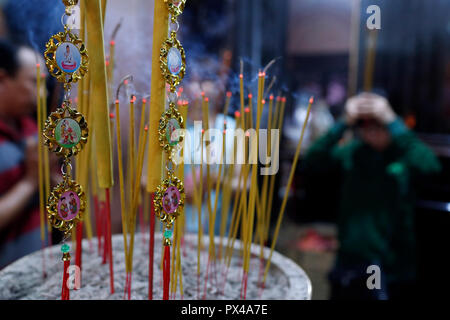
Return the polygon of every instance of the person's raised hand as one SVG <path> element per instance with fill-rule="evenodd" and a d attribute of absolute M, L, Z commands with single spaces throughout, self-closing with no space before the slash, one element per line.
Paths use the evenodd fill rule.
<path fill-rule="evenodd" d="M 387 99 L 379 95 L 371 93 L 363 93 L 364 97 L 368 100 L 368 103 L 370 107 L 371 113 L 375 119 L 384 124 L 388 124 L 394 121 L 396 117 L 396 115 L 392 108 Z"/>
<path fill-rule="evenodd" d="M 348 99 L 346 104 L 345 111 L 345 118 L 348 125 L 353 125 L 358 119 L 373 118 L 381 122 L 382 123 L 387 124 L 395 120 L 396 116 L 389 103 L 384 97 L 371 93 L 363 93 Z"/>
<path fill-rule="evenodd" d="M 348 99 L 345 106 L 345 119 L 346 123 L 350 126 L 355 124 L 356 122 L 363 114 L 364 109 L 367 109 L 363 106 L 365 106 L 364 100 L 365 99 L 358 95 Z"/>

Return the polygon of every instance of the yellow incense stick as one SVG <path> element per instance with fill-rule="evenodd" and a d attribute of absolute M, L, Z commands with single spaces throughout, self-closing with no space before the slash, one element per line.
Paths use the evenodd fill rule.
<path fill-rule="evenodd" d="M 202 213 L 203 191 L 203 156 L 204 146 L 203 142 L 204 138 L 204 133 L 202 129 L 200 145 L 201 143 L 201 149 L 200 172 L 199 191 L 198 204 L 197 202 L 198 210 L 198 232 L 197 255 L 197 274 L 199 277 L 200 273 L 201 259 L 200 255 L 202 247 L 203 232 L 202 225 Z"/>
<path fill-rule="evenodd" d="M 241 190 L 241 184 L 244 180 L 244 170 L 241 170 L 239 178 L 235 201 L 233 207 L 231 222 L 230 227 L 228 234 L 228 239 L 226 248 L 225 261 L 226 263 L 231 257 L 232 249 L 234 246 L 235 238 L 237 234 L 238 227 L 241 220 L 242 209 L 243 205 L 243 193 L 247 191 L 243 187 Z"/>
<path fill-rule="evenodd" d="M 352 0 L 351 19 L 351 29 L 350 38 L 351 40 L 349 54 L 349 59 L 348 82 L 348 96 L 351 97 L 357 93 L 358 76 L 359 54 L 360 30 L 360 24 L 361 14 L 360 16 L 361 8 L 361 0 Z"/>
<path fill-rule="evenodd" d="M 301 149 L 302 144 L 305 130 L 310 114 L 311 107 L 314 101 L 315 100 L 311 97 L 309 101 L 308 110 L 307 108 L 307 113 L 302 129 L 301 134 L 294 157 L 290 172 L 283 199 L 279 213 L 277 222 L 273 238 L 270 253 L 266 265 L 264 275 L 263 282 L 264 284 L 267 276 L 271 261 L 272 256 L 278 236 L 284 212 L 287 202 L 290 189 L 293 179 Z"/>
<path fill-rule="evenodd" d="M 366 58 L 366 63 L 364 73 L 364 90 L 369 92 L 372 88 L 373 84 L 373 76 L 375 64 L 376 52 L 376 46 L 378 34 L 378 32 L 375 28 L 375 30 L 371 30 L 369 31 L 368 46 Z"/>
<path fill-rule="evenodd" d="M 224 195 L 223 207 L 224 209 L 222 213 L 225 218 L 222 216 L 222 223 L 220 233 L 220 238 L 219 257 L 223 256 L 222 255 L 222 239 L 225 233 L 226 223 L 226 218 L 230 201 L 231 197 L 231 192 L 234 174 L 234 164 L 236 160 L 237 149 L 237 145 L 238 144 L 234 143 L 233 148 L 233 161 L 231 165 L 230 165 L 228 178 L 229 180 L 227 186 L 228 191 Z M 237 188 L 235 194 L 235 200 L 233 206 L 230 224 L 230 228 L 228 234 L 228 239 L 226 249 L 226 255 L 227 255 L 229 251 L 229 247 L 231 242 L 231 233 L 234 228 L 236 221 L 236 213 L 238 202 L 240 201 L 240 197 L 241 185 L 243 174 L 242 166 L 241 165 L 239 175 Z M 236 118 L 240 117 L 240 113 L 236 113 Z M 236 120 L 237 128 L 239 125 L 237 119 Z M 226 256 L 225 257 L 225 262 L 226 260 Z"/>
<path fill-rule="evenodd" d="M 110 41 L 110 46 L 109 59 L 107 72 L 109 88 L 109 94 L 111 98 L 112 96 L 113 89 L 114 83 L 114 76 L 115 56 L 115 41 L 113 40 Z"/>
<path fill-rule="evenodd" d="M 207 175 L 206 193 L 207 197 L 207 205 L 209 216 L 208 214 L 209 220 L 209 231 L 208 229 L 210 239 L 209 244 L 209 255 L 213 257 L 214 247 L 214 221 L 212 217 L 211 194 L 211 187 L 212 189 L 211 179 L 210 166 L 211 160 L 209 146 L 210 148 L 210 136 L 208 132 L 209 128 L 209 114 L 208 109 L 209 103 L 209 99 L 206 97 L 203 101 L 203 121 L 205 125 L 206 134 L 205 139 L 207 141 L 206 146 L 206 155 L 207 161 L 206 165 Z"/>
<path fill-rule="evenodd" d="M 244 271 L 248 273 L 249 269 L 250 255 L 250 250 L 252 239 L 254 220 L 256 200 L 257 172 L 257 152 L 259 137 L 259 132 L 260 122 L 262 111 L 262 100 L 264 89 L 264 84 L 265 74 L 261 72 L 258 76 L 258 85 L 257 108 L 256 131 L 256 146 L 250 150 L 252 158 L 252 168 L 251 185 L 256 187 L 250 188 L 249 204 L 248 211 L 249 216 L 248 219 L 248 233 L 246 241 L 246 247 L 244 261 Z"/>
<path fill-rule="evenodd" d="M 135 165 L 135 116 L 134 103 L 135 101 L 133 96 L 130 102 L 130 107 L 129 128 L 129 150 L 130 154 L 129 161 L 129 178 L 130 176 L 129 183 L 130 183 L 129 190 L 133 190 L 132 187 L 134 185 Z"/>
<path fill-rule="evenodd" d="M 45 199 L 47 199 L 50 195 L 50 170 L 49 157 L 49 153 L 48 149 L 44 148 L 43 150 L 44 156 L 44 177 L 45 184 L 44 182 L 45 190 Z M 45 74 L 41 74 L 42 92 L 41 103 L 42 109 L 42 118 L 43 120 L 47 118 L 47 93 L 45 81 Z M 44 121 L 41 122 L 44 123 Z"/>
<path fill-rule="evenodd" d="M 125 257 L 129 256 L 128 255 L 127 232 L 128 233 L 126 214 L 125 202 L 124 183 L 123 166 L 122 151 L 121 130 L 120 117 L 119 100 L 116 100 L 115 103 L 116 117 L 115 115 L 116 121 L 117 147 L 117 152 L 119 175 L 120 201 L 121 205 L 122 230 L 124 241 L 124 247 Z M 127 273 L 129 271 L 127 267 Z"/>
<path fill-rule="evenodd" d="M 224 160 L 225 148 L 225 132 L 223 132 L 222 135 L 222 149 L 221 160 L 219 165 L 219 169 L 216 181 L 215 196 L 215 200 L 213 209 L 212 222 L 211 222 L 213 238 L 214 236 L 214 229 L 216 217 L 217 208 L 220 189 L 222 176 L 223 163 L 225 159 Z M 215 259 L 215 251 L 214 249 L 213 256 Z"/>
<path fill-rule="evenodd" d="M 273 102 L 273 98 L 272 94 L 269 98 L 268 122 L 267 127 L 267 146 L 265 155 L 268 157 L 271 157 L 271 128 L 272 116 Z M 263 214 L 263 227 L 264 229 L 265 214 L 266 216 L 267 206 L 267 194 L 269 175 L 266 174 L 263 178 L 263 186 L 261 192 L 261 206 Z"/>
<path fill-rule="evenodd" d="M 159 119 L 165 108 L 165 81 L 161 72 L 152 72 L 151 83 L 150 115 L 149 130 L 149 136 L 148 155 L 153 158 L 147 162 L 147 192 L 155 192 L 161 180 L 162 164 L 162 152 L 159 144 L 158 135 Z M 153 40 L 152 55 L 152 71 L 160 70 L 160 50 L 161 44 L 166 40 L 168 29 L 168 10 L 164 1 L 155 1 L 154 8 Z"/>
<path fill-rule="evenodd" d="M 173 246 L 173 253 L 171 256 L 171 260 L 170 265 L 172 266 L 170 269 L 170 291 L 172 294 L 175 290 L 175 286 L 176 280 L 174 282 L 174 277 L 176 277 L 176 266 L 174 262 L 175 262 L 176 252 L 176 248 L 178 244 L 178 229 L 179 221 L 175 221 L 174 226 L 174 233 L 173 237 L 174 241 Z"/>
<path fill-rule="evenodd" d="M 224 173 L 225 177 L 224 181 L 221 212 L 220 233 L 219 254 L 219 258 L 221 261 L 222 257 L 223 239 L 225 232 L 227 223 L 231 197 L 231 191 L 233 179 L 234 171 L 234 163 L 236 156 L 236 146 L 234 143 L 233 148 L 233 162 L 229 165 L 228 170 Z M 226 135 L 227 133 L 226 129 L 226 125 L 224 123 L 223 144 L 223 154 L 225 154 Z M 222 161 L 226 161 L 225 156 L 223 156 Z"/>
<path fill-rule="evenodd" d="M 102 15 L 100 1 L 85 1 L 85 7 L 88 37 L 88 50 L 90 47 L 90 76 L 92 88 L 92 93 L 90 101 L 91 107 L 96 110 L 93 118 L 96 144 L 96 153 L 98 164 L 97 169 L 98 183 L 101 188 L 110 188 L 113 184 L 112 152 L 110 136 L 108 104 L 108 93 L 106 79 L 105 58 L 104 47 L 97 44 L 104 44 Z"/>
<path fill-rule="evenodd" d="M 244 131 L 245 126 L 244 117 L 244 107 L 245 109 L 244 102 L 244 78 L 242 72 L 241 73 L 239 77 L 240 81 L 240 95 L 241 113 L 241 127 Z"/>
<path fill-rule="evenodd" d="M 140 178 L 142 174 L 142 170 L 144 159 L 145 152 L 144 151 L 146 146 L 148 135 L 147 133 L 148 129 L 147 125 L 144 129 L 145 132 L 142 133 L 143 139 L 140 139 L 141 142 L 143 140 L 142 145 L 140 142 L 139 145 L 138 159 L 137 174 L 134 180 L 135 185 L 132 193 L 133 197 L 131 208 L 132 208 L 129 222 L 130 226 L 130 235 L 131 233 L 130 245 L 128 255 L 129 270 L 131 273 L 133 264 L 132 261 L 134 246 L 134 237 L 136 222 L 136 212 L 141 180 Z"/>
<path fill-rule="evenodd" d="M 181 252 L 180 248 L 181 246 L 180 241 L 177 246 L 177 271 L 179 276 L 180 288 L 180 297 L 183 298 L 183 283 L 182 274 L 181 257 Z"/>
<path fill-rule="evenodd" d="M 106 14 L 107 0 L 101 0 L 102 17 L 103 23 L 104 25 Z"/>
<path fill-rule="evenodd" d="M 277 100 L 275 113 L 275 117 L 273 121 L 280 133 L 280 139 L 283 127 L 284 113 L 286 101 L 285 97 L 281 98 L 277 97 Z M 265 229 L 265 240 L 267 240 L 269 232 L 273 198 L 274 192 L 274 188 L 276 175 L 272 175 L 271 178 L 269 190 L 269 197 L 266 214 Z M 276 140 L 275 154 L 276 154 L 275 158 L 278 159 L 279 157 L 279 147 L 280 141 Z M 278 115 L 278 120 L 277 118 Z"/>
<path fill-rule="evenodd" d="M 45 239 L 45 224 L 44 193 L 44 187 L 43 148 L 42 133 L 43 125 L 41 99 L 41 77 L 40 66 L 39 62 L 36 66 L 36 70 L 37 78 L 36 76 L 37 84 L 36 82 L 37 90 L 37 109 L 38 131 L 38 163 L 39 195 L 40 219 L 40 232 L 41 240 L 44 241 Z"/>

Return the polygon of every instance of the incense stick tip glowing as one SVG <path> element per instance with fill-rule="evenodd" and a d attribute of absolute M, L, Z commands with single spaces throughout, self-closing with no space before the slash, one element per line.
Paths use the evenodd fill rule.
<path fill-rule="evenodd" d="M 232 92 L 230 91 L 229 90 L 226 94 L 226 95 L 229 99 L 232 95 Z"/>
<path fill-rule="evenodd" d="M 114 119 L 115 117 L 114 113 L 110 113 L 109 115 L 110 119 Z"/>
<path fill-rule="evenodd" d="M 286 97 L 282 97 L 281 100 L 283 103 L 286 102 Z"/>
<path fill-rule="evenodd" d="M 270 95 L 269 99 L 272 100 L 274 99 L 274 96 L 272 95 Z"/>
<path fill-rule="evenodd" d="M 40 68 L 40 64 L 38 62 L 36 65 L 36 68 Z"/>
<path fill-rule="evenodd" d="M 243 79 L 243 74 L 240 74 L 239 77 L 241 79 Z"/>
<path fill-rule="evenodd" d="M 147 132 L 148 130 L 148 125 L 145 125 L 144 130 L 145 131 Z"/>
<path fill-rule="evenodd" d="M 206 96 L 204 100 L 206 101 L 204 102 L 209 102 L 209 98 L 207 97 Z"/>
<path fill-rule="evenodd" d="M 264 104 L 266 103 L 265 99 L 262 99 L 261 103 Z"/>
<path fill-rule="evenodd" d="M 309 102 L 311 104 L 315 103 L 314 102 L 314 97 L 310 97 Z"/>
<path fill-rule="evenodd" d="M 235 114 L 235 118 L 239 118 L 241 115 L 239 111 L 235 111 L 234 116 Z"/>
<path fill-rule="evenodd" d="M 115 46 L 115 41 L 113 40 L 111 40 L 110 43 L 111 46 Z"/>
<path fill-rule="evenodd" d="M 250 112 L 250 108 L 248 107 L 245 108 L 245 113 L 249 113 Z"/>
<path fill-rule="evenodd" d="M 115 101 L 116 106 L 117 105 L 119 104 L 119 100 L 117 98 Z"/>
<path fill-rule="evenodd" d="M 248 98 L 251 99 L 252 98 L 252 94 L 250 94 L 252 93 L 248 94 Z"/>
<path fill-rule="evenodd" d="M 109 66 L 110 63 L 109 60 L 105 60 L 105 65 L 108 66 Z"/>
<path fill-rule="evenodd" d="M 144 97 L 142 100 L 142 103 L 146 103 L 147 101 Z"/>

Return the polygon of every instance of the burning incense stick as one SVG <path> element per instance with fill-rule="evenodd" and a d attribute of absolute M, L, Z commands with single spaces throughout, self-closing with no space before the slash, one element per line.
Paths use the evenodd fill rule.
<path fill-rule="evenodd" d="M 41 100 L 41 80 L 40 63 L 36 64 L 37 84 L 36 82 L 37 90 L 37 109 L 38 135 L 38 168 L 39 190 L 39 196 L 40 218 L 40 236 L 43 244 L 45 240 L 45 220 L 44 197 L 44 174 L 43 151 L 43 141 L 41 132 L 43 128 L 43 124 Z"/>
<path fill-rule="evenodd" d="M 264 274 L 263 282 L 263 286 L 267 276 L 271 261 L 272 256 L 278 236 L 287 201 L 290 189 L 294 176 L 295 171 L 300 153 L 304 135 L 305 129 L 309 118 L 311 107 L 314 101 L 315 100 L 311 97 L 309 101 L 308 110 L 307 108 L 307 113 L 302 129 L 301 134 L 294 157 L 289 176 L 288 181 L 282 203 L 279 213 L 271 247 L 270 253 L 267 262 Z"/>
<path fill-rule="evenodd" d="M 373 85 L 373 77 L 375 64 L 376 52 L 376 46 L 378 34 L 378 32 L 375 28 L 375 30 L 369 30 L 368 45 L 366 59 L 366 63 L 364 73 L 364 89 L 365 91 L 369 91 L 372 89 Z"/>
<path fill-rule="evenodd" d="M 248 211 L 247 233 L 245 245 L 244 256 L 244 285 L 243 298 L 246 299 L 246 293 L 248 274 L 249 270 L 250 256 L 250 251 L 252 240 L 253 229 L 255 212 L 256 198 L 257 170 L 257 149 L 259 136 L 259 132 L 260 122 L 262 111 L 262 100 L 264 89 L 264 85 L 265 73 L 260 72 L 258 76 L 258 84 L 257 107 L 256 132 L 256 145 L 250 150 L 250 154 L 252 158 L 252 166 L 251 185 L 256 187 L 250 188 Z"/>
<path fill-rule="evenodd" d="M 283 127 L 284 114 L 286 99 L 278 96 L 276 100 L 277 100 L 273 123 L 277 125 L 274 127 L 279 129 L 280 135 L 279 139 L 275 141 L 276 145 L 274 149 L 276 154 L 275 159 L 278 159 L 279 149 L 280 140 Z M 272 175 L 270 178 L 269 196 L 266 214 L 265 229 L 265 239 L 267 242 L 270 226 L 270 222 L 272 207 L 273 198 L 274 192 L 274 188 L 276 175 Z"/>
<path fill-rule="evenodd" d="M 116 124 L 117 146 L 117 152 L 119 175 L 119 179 L 120 199 L 121 207 L 122 229 L 124 241 L 124 247 L 125 257 L 129 256 L 128 255 L 128 248 L 127 239 L 128 229 L 126 216 L 125 199 L 123 167 L 122 149 L 121 132 L 120 111 L 119 104 L 119 100 L 115 101 L 116 118 Z M 128 265 L 126 263 L 126 272 L 129 273 Z"/>

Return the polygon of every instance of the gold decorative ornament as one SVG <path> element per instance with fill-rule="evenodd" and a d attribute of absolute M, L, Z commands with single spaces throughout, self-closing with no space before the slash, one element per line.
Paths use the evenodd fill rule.
<path fill-rule="evenodd" d="M 78 4 L 78 0 L 63 0 L 63 3 L 67 9 L 68 6 L 69 8 L 77 5 Z"/>
<path fill-rule="evenodd" d="M 60 32 L 52 36 L 46 45 L 44 56 L 49 73 L 59 81 L 64 83 L 65 89 L 70 89 L 70 85 L 77 82 L 79 80 L 88 72 L 88 66 L 89 58 L 83 41 L 70 31 L 69 27 L 65 24 L 64 28 L 64 32 Z"/>
<path fill-rule="evenodd" d="M 83 115 L 76 110 L 70 107 L 70 102 L 64 100 L 62 108 L 58 108 L 55 112 L 51 113 L 48 119 L 46 120 L 43 134 L 44 138 L 44 144 L 49 147 L 51 151 L 55 152 L 58 156 L 69 157 L 77 155 L 83 148 L 87 142 L 88 136 L 88 128 L 87 123 Z"/>
<path fill-rule="evenodd" d="M 52 191 L 49 197 L 47 206 L 48 214 L 48 218 L 52 226 L 63 232 L 67 235 L 78 222 L 81 221 L 86 207 L 86 196 L 81 186 L 67 176 L 65 180 L 56 186 Z"/>
<path fill-rule="evenodd" d="M 170 173 L 168 178 L 163 180 L 157 188 L 153 202 L 156 216 L 164 223 L 166 229 L 171 229 L 173 225 L 174 220 L 179 216 L 181 210 L 184 206 L 185 198 L 184 186 L 180 179 L 174 176 Z"/>
<path fill-rule="evenodd" d="M 70 31 L 69 26 L 63 22 L 65 16 L 71 16 L 74 8 L 78 4 L 78 0 L 62 0 L 66 8 L 61 20 L 64 25 L 64 32 L 60 32 L 50 38 L 46 45 L 44 56 L 49 73 L 60 82 L 64 83 L 64 101 L 61 108 L 52 113 L 46 121 L 43 132 L 44 144 L 59 156 L 64 157 L 62 169 L 63 181 L 53 188 L 47 203 L 48 218 L 52 227 L 64 232 L 61 250 L 63 254 L 62 260 L 64 261 L 63 278 L 61 300 L 69 300 L 70 289 L 67 285 L 67 272 L 70 265 L 70 246 L 65 243 L 75 225 L 82 220 L 86 207 L 86 196 L 81 186 L 71 179 L 71 169 L 70 158 L 79 153 L 87 142 L 88 134 L 88 126 L 83 115 L 76 110 L 72 108 L 70 99 L 71 85 L 81 79 L 88 71 L 88 55 L 83 41 Z"/>
<path fill-rule="evenodd" d="M 165 1 L 167 4 L 168 10 L 171 16 L 171 21 L 174 22 L 175 22 L 179 15 L 181 15 L 183 11 L 185 6 L 186 0 L 165 0 Z"/>
<path fill-rule="evenodd" d="M 170 13 L 169 36 L 163 43 L 160 50 L 160 67 L 164 80 L 169 86 L 169 107 L 161 116 L 158 131 L 160 145 L 167 154 L 170 168 L 166 166 L 167 174 L 167 178 L 162 181 L 155 192 L 154 205 L 156 215 L 164 225 L 163 242 L 166 248 L 171 245 L 172 230 L 173 224 L 181 209 L 184 205 L 184 200 L 185 196 L 183 183 L 173 175 L 175 165 L 172 158 L 183 139 L 183 135 L 174 135 L 177 129 L 184 129 L 184 121 L 181 115 L 176 108 L 176 104 L 179 97 L 176 91 L 176 87 L 180 84 L 185 75 L 186 69 L 186 62 L 185 51 L 177 37 L 177 32 L 179 28 L 179 24 L 177 20 L 178 16 L 182 14 L 185 6 L 186 0 L 164 0 L 167 5 L 168 12 Z M 168 288 L 165 284 L 164 289 L 163 299 L 168 299 Z"/>
<path fill-rule="evenodd" d="M 176 86 L 178 86 L 184 78 L 186 69 L 186 61 L 185 52 L 180 42 L 176 37 L 176 32 L 172 31 L 169 37 L 164 41 L 160 50 L 160 66 L 162 73 L 163 77 L 170 87 L 170 92 L 175 92 Z"/>
<path fill-rule="evenodd" d="M 183 119 L 181 115 L 175 108 L 175 104 L 171 103 L 160 119 L 158 132 L 160 145 L 163 149 L 168 155 L 170 161 L 172 157 L 174 152 L 174 151 L 179 144 L 183 141 L 184 135 L 181 131 L 175 131 L 185 128 Z"/>

